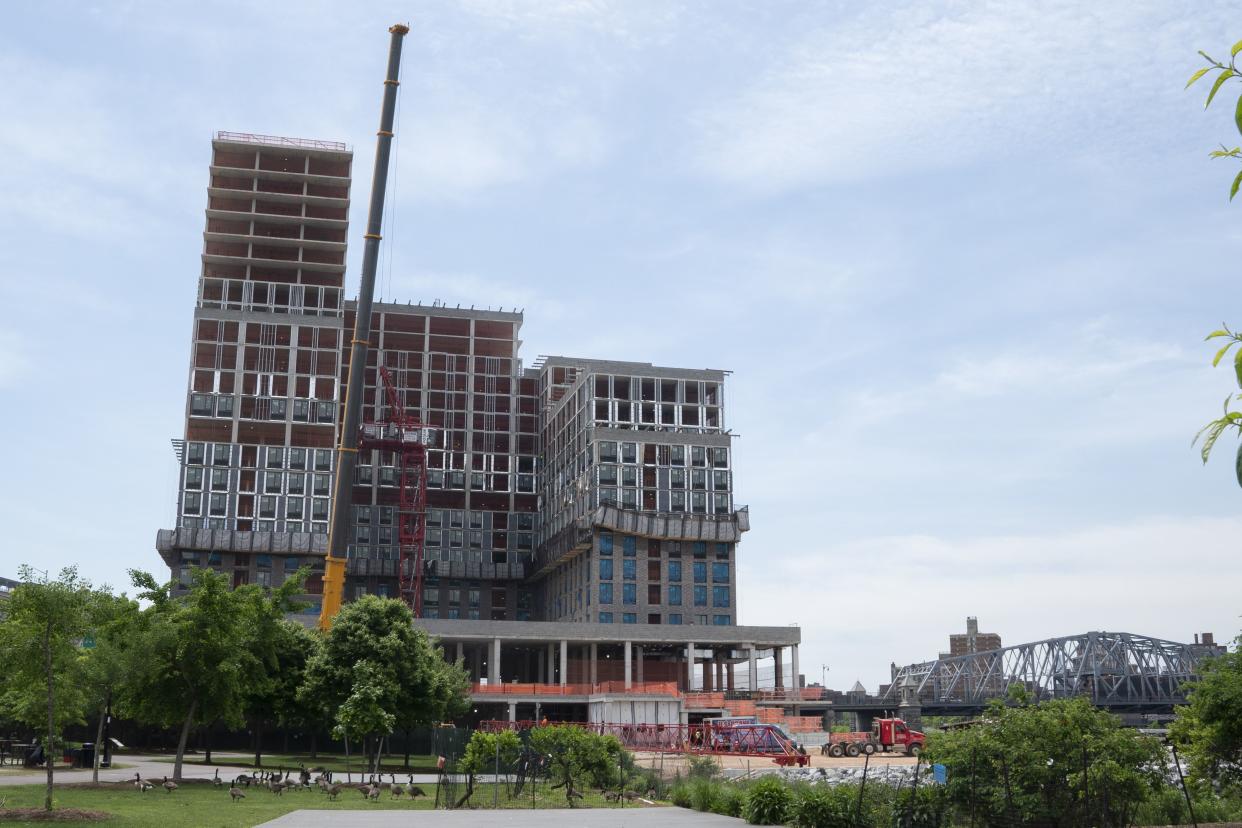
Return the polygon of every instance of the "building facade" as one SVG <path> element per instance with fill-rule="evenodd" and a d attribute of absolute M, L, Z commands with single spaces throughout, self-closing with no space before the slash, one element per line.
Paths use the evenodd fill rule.
<path fill-rule="evenodd" d="M 519 352 L 522 313 L 377 302 L 373 307 L 373 337 L 365 374 L 364 422 L 383 421 L 390 405 L 378 367 L 384 365 L 399 406 L 437 435 L 428 452 L 423 613 L 427 619 L 728 626 L 737 624 L 736 555 L 749 515 L 733 503 L 732 436 L 724 426 L 724 371 L 548 356 L 525 368 Z M 174 441 L 180 463 L 176 526 L 159 532 L 156 546 L 176 577 L 198 565 L 230 573 L 233 583 L 277 584 L 306 564 L 316 571 L 308 583 L 309 617 L 317 613 L 343 394 L 355 304 L 343 298 L 352 154 L 345 144 L 222 132 L 213 140 L 203 249 L 193 321 L 184 436 Z M 352 495 L 345 598 L 398 595 L 398 459 L 390 452 L 366 451 L 359 458 Z"/>

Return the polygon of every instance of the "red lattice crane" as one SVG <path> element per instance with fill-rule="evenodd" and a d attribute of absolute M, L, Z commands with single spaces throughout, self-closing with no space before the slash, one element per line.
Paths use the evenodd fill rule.
<path fill-rule="evenodd" d="M 416 618 L 422 618 L 423 591 L 422 586 L 425 568 L 426 452 L 436 441 L 436 431 L 407 414 L 387 367 L 380 365 L 378 372 L 387 404 L 383 421 L 365 423 L 360 427 L 359 448 L 363 450 L 375 449 L 395 453 L 398 472 L 398 491 L 397 518 L 399 553 L 398 577 L 401 597 L 409 604 Z"/>

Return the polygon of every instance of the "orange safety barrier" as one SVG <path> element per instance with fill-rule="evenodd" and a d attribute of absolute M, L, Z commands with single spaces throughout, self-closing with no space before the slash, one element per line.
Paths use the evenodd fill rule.
<path fill-rule="evenodd" d="M 725 707 L 724 693 L 704 692 L 697 692 L 685 694 L 686 706 L 692 708 L 708 708 L 717 709 Z"/>
<path fill-rule="evenodd" d="M 523 695 L 556 696 L 587 695 L 606 693 L 611 694 L 632 694 L 661 695 L 677 697 L 681 695 L 675 682 L 654 682 L 634 683 L 627 689 L 622 682 L 613 681 L 594 685 L 581 683 L 570 684 L 522 683 L 487 684 L 475 683 L 472 687 L 472 693 L 476 695 Z"/>

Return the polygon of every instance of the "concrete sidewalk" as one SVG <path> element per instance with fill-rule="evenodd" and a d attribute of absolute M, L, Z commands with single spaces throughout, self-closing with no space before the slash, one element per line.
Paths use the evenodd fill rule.
<path fill-rule="evenodd" d="M 745 823 L 738 819 L 673 807 L 638 807 L 622 809 L 533 809 L 434 811 L 374 811 L 298 810 L 261 825 L 276 828 L 404 828 L 413 824 L 435 828 L 474 828 L 597 828 L 737 828 Z"/>

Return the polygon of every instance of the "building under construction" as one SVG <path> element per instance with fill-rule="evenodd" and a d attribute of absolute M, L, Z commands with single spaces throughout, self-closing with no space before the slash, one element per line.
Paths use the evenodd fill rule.
<path fill-rule="evenodd" d="M 798 629 L 739 627 L 735 561 L 749 513 L 734 502 L 732 437 L 725 425 L 725 371 L 658 367 L 652 364 L 543 356 L 527 367 L 519 354 L 522 313 L 415 304 L 375 303 L 364 376 L 363 421 L 378 440 L 361 444 L 351 490 L 344 600 L 370 594 L 404 598 L 451 651 L 459 652 L 480 683 L 571 684 L 671 682 L 682 690 L 758 689 L 757 660 L 772 659 L 773 690 L 796 686 Z M 353 153 L 342 143 L 220 132 L 213 141 L 204 241 L 193 322 L 184 437 L 173 441 L 180 463 L 176 526 L 158 532 L 157 549 L 177 578 L 199 565 L 229 573 L 234 584 L 274 584 L 310 564 L 307 617 L 317 614 L 332 503 L 332 483 L 356 305 L 343 296 Z M 377 438 L 397 422 L 416 424 L 428 437 L 414 458 Z"/>

